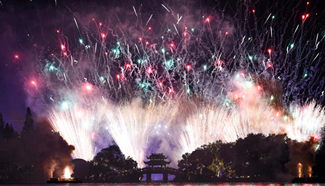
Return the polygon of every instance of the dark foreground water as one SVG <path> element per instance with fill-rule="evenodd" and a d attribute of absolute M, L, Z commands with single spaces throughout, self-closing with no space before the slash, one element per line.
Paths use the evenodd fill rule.
<path fill-rule="evenodd" d="M 214 184 L 210 183 L 183 183 L 185 184 L 178 183 L 172 184 L 174 183 L 169 183 L 165 184 L 161 183 L 155 183 L 147 184 L 143 183 L 135 184 L 127 184 L 129 183 L 122 184 L 124 183 L 116 184 L 112 184 L 90 183 L 66 183 L 62 184 L 43 184 L 46 185 L 65 186 L 71 185 L 75 186 L 79 185 L 84 186 L 120 186 L 118 185 L 126 186 L 130 186 L 139 185 L 137 186 L 146 185 L 150 185 L 157 186 L 155 185 L 172 186 L 208 186 L 212 185 L 225 186 L 278 186 L 282 185 L 289 186 L 316 186 L 325 185 L 324 183 L 315 183 L 311 184 L 307 183 L 302 183 L 296 184 L 290 183 L 284 184 L 286 183 L 218 183 Z"/>

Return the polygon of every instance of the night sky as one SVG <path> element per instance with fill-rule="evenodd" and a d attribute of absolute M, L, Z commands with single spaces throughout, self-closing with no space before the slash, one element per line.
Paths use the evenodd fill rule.
<path fill-rule="evenodd" d="M 124 3 L 117 3 L 120 1 L 112 1 L 108 2 L 94 1 L 90 3 L 86 1 L 61 1 L 47 0 L 43 1 L 21 0 L 0 0 L 0 42 L 1 40 L 0 50 L 0 112 L 3 113 L 5 121 L 13 125 L 15 129 L 21 130 L 25 115 L 26 107 L 31 105 L 26 105 L 26 94 L 24 88 L 24 84 L 28 76 L 29 68 L 33 68 L 32 64 L 39 59 L 36 50 L 47 51 L 52 47 L 57 47 L 55 33 L 57 28 L 69 31 L 71 27 L 72 19 L 72 12 L 85 11 L 93 12 L 99 4 L 109 7 L 115 4 L 123 7 Z M 80 8 L 86 6 L 89 8 L 83 10 Z M 19 59 L 15 58 L 15 54 L 19 56 Z"/>
<path fill-rule="evenodd" d="M 74 1 L 70 0 L 66 1 L 42 0 L 0 0 L 0 42 L 1 40 L 0 50 L 0 112 L 3 113 L 5 121 L 13 124 L 14 128 L 20 130 L 25 116 L 26 107 L 31 106 L 26 104 L 26 94 L 24 89 L 24 85 L 28 77 L 29 68 L 34 68 L 35 61 L 40 60 L 39 51 L 48 52 L 57 47 L 57 40 L 55 33 L 57 29 L 63 29 L 67 35 L 74 27 L 72 14 L 92 14 L 108 10 L 112 8 L 125 8 L 132 9 L 132 5 L 143 7 L 142 10 L 149 13 L 162 11 L 160 3 L 146 3 L 146 1 L 102 1 L 98 0 L 94 1 Z M 203 1 L 196 4 L 202 7 L 206 7 L 213 5 L 213 1 Z M 15 55 L 19 55 L 19 59 L 15 59 Z M 174 4 L 184 3 L 180 2 Z M 99 17 L 102 15 L 96 15 Z"/>

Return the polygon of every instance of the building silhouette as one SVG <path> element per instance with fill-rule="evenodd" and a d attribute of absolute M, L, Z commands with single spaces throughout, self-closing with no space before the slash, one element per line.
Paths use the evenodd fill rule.
<path fill-rule="evenodd" d="M 173 181 L 176 176 L 178 173 L 177 169 L 176 169 L 166 166 L 170 164 L 170 162 L 166 156 L 161 153 L 156 153 L 158 154 L 152 154 L 148 156 L 146 161 L 143 162 L 146 164 L 146 168 L 141 169 L 142 177 L 142 181 L 151 182 L 164 182 Z"/>

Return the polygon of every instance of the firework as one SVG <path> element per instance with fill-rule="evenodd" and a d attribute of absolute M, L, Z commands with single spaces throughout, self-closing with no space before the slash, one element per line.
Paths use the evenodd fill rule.
<path fill-rule="evenodd" d="M 29 82 L 30 87 L 37 88 L 46 111 L 42 114 L 48 115 L 53 124 L 53 128 L 61 134 L 68 142 L 76 147 L 74 156 L 90 160 L 98 150 L 112 143 L 116 143 L 124 154 L 133 158 L 142 166 L 145 155 L 153 150 L 150 146 L 152 140 L 159 139 L 161 145 L 154 151 L 161 151 L 170 155 L 173 160 L 177 160 L 183 153 L 192 151 L 199 146 L 218 140 L 229 142 L 244 137 L 250 133 L 275 134 L 287 134 L 289 138 L 303 141 L 312 136 L 318 137 L 325 122 L 324 110 L 317 104 L 323 99 L 323 89 L 316 86 L 313 80 L 320 75 L 313 69 L 321 67 L 323 40 L 325 35 L 317 31 L 307 31 L 303 28 L 314 19 L 309 12 L 291 19 L 300 19 L 297 25 L 288 25 L 285 30 L 275 30 L 276 26 L 284 24 L 284 20 L 278 18 L 272 13 L 260 17 L 256 20 L 258 10 L 253 9 L 244 11 L 241 9 L 247 4 L 239 4 L 237 14 L 232 17 L 222 16 L 217 13 L 207 15 L 203 12 L 190 12 L 191 7 L 185 7 L 182 14 L 165 4 L 160 5 L 164 13 L 156 18 L 152 14 L 141 17 L 141 11 L 134 6 L 129 10 L 122 10 L 130 17 L 123 21 L 112 19 L 106 21 L 88 20 L 92 24 L 85 24 L 82 17 L 73 17 L 79 36 L 71 39 L 57 28 L 55 33 L 58 37 L 57 50 L 41 61 L 41 84 L 34 79 Z M 313 50 L 309 50 L 303 43 L 307 40 Z M 313 92 L 300 88 L 304 86 L 310 86 Z M 254 22 L 249 26 L 241 17 Z M 278 15 L 284 14 L 280 9 Z M 313 99 L 317 101 L 305 102 Z"/>

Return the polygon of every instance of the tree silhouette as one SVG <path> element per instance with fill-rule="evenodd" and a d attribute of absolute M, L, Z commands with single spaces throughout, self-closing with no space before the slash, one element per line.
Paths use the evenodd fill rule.
<path fill-rule="evenodd" d="M 182 173 L 181 178 L 178 175 L 178 180 L 182 179 L 188 181 L 214 181 L 222 179 L 227 179 L 237 177 L 247 179 L 253 181 L 257 180 L 264 181 L 276 180 L 281 181 L 287 181 L 291 179 L 291 177 L 287 177 L 287 170 L 285 165 L 289 160 L 289 153 L 288 140 L 285 135 L 271 135 L 267 137 L 261 134 L 251 134 L 243 139 L 239 139 L 234 143 L 228 143 L 224 144 L 220 141 L 206 145 L 204 145 L 191 153 L 184 154 L 178 164 L 179 169 Z M 282 180 L 284 176 L 288 180 Z"/>
<path fill-rule="evenodd" d="M 30 108 L 28 107 L 26 112 L 26 116 L 22 132 L 22 135 L 24 135 L 28 133 L 32 130 L 34 126 L 33 127 L 34 123 L 32 113 Z"/>
<path fill-rule="evenodd" d="M 103 149 L 96 155 L 91 163 L 92 165 L 90 169 L 90 180 L 93 181 L 107 182 L 107 181 L 111 182 L 115 182 L 126 181 L 130 179 L 134 181 L 139 179 L 139 176 L 133 175 L 130 176 L 130 172 L 131 173 L 136 170 L 137 164 L 133 159 L 129 158 L 125 158 L 125 157 L 120 150 L 118 146 L 114 145 L 110 146 L 110 147 Z"/>
<path fill-rule="evenodd" d="M 8 139 L 13 138 L 17 136 L 18 136 L 16 132 L 14 130 L 12 126 L 8 123 L 7 122 L 5 126 L 4 123 L 5 123 L 3 119 L 2 113 L 0 113 L 0 140 L 1 138 L 6 139 Z"/>
<path fill-rule="evenodd" d="M 27 130 L 33 135 L 23 135 L 18 137 L 17 133 L 14 130 L 11 125 L 7 124 L 3 129 L 4 136 L 0 141 L 0 183 L 45 183 L 48 178 L 52 175 L 49 174 L 53 171 L 59 175 L 63 175 L 63 171 L 65 167 L 71 164 L 71 154 L 74 148 L 73 146 L 67 144 L 67 143 L 58 133 L 54 133 L 49 122 L 45 120 L 43 121 L 38 121 L 37 126 Z M 28 122 L 32 121 L 27 119 Z M 29 116 L 31 116 L 29 111 Z"/>
<path fill-rule="evenodd" d="M 323 129 L 322 138 L 320 143 L 320 147 L 319 145 L 316 152 L 315 162 L 314 171 L 315 176 L 322 178 L 325 178 L 325 126 Z"/>
<path fill-rule="evenodd" d="M 2 113 L 0 113 L 0 131 L 3 129 L 4 125 L 4 123 Z"/>
<path fill-rule="evenodd" d="M 178 164 L 179 170 L 182 174 L 175 179 L 180 180 L 182 179 L 188 181 L 200 182 L 205 181 L 211 181 L 231 176 L 233 172 L 229 162 L 225 162 L 224 160 L 220 158 L 220 150 L 222 145 L 221 141 L 218 141 L 212 144 L 204 145 L 191 153 L 184 154 Z"/>
<path fill-rule="evenodd" d="M 72 176 L 79 179 L 84 182 L 88 180 L 87 179 L 90 173 L 90 169 L 91 165 L 90 162 L 86 161 L 82 159 L 73 159 L 72 162 L 74 166 L 73 170 L 73 174 Z"/>
<path fill-rule="evenodd" d="M 249 177 L 252 179 L 276 180 L 278 175 L 286 172 L 285 163 L 289 161 L 289 151 L 285 135 L 271 135 L 267 137 L 261 134 L 249 134 L 246 138 L 237 140 L 234 148 L 235 152 L 234 157 L 234 168 L 238 176 L 242 176 Z"/>
<path fill-rule="evenodd" d="M 4 130 L 3 132 L 4 128 L 4 123 L 2 113 L 0 113 L 0 139 L 3 138 L 3 134 Z"/>

